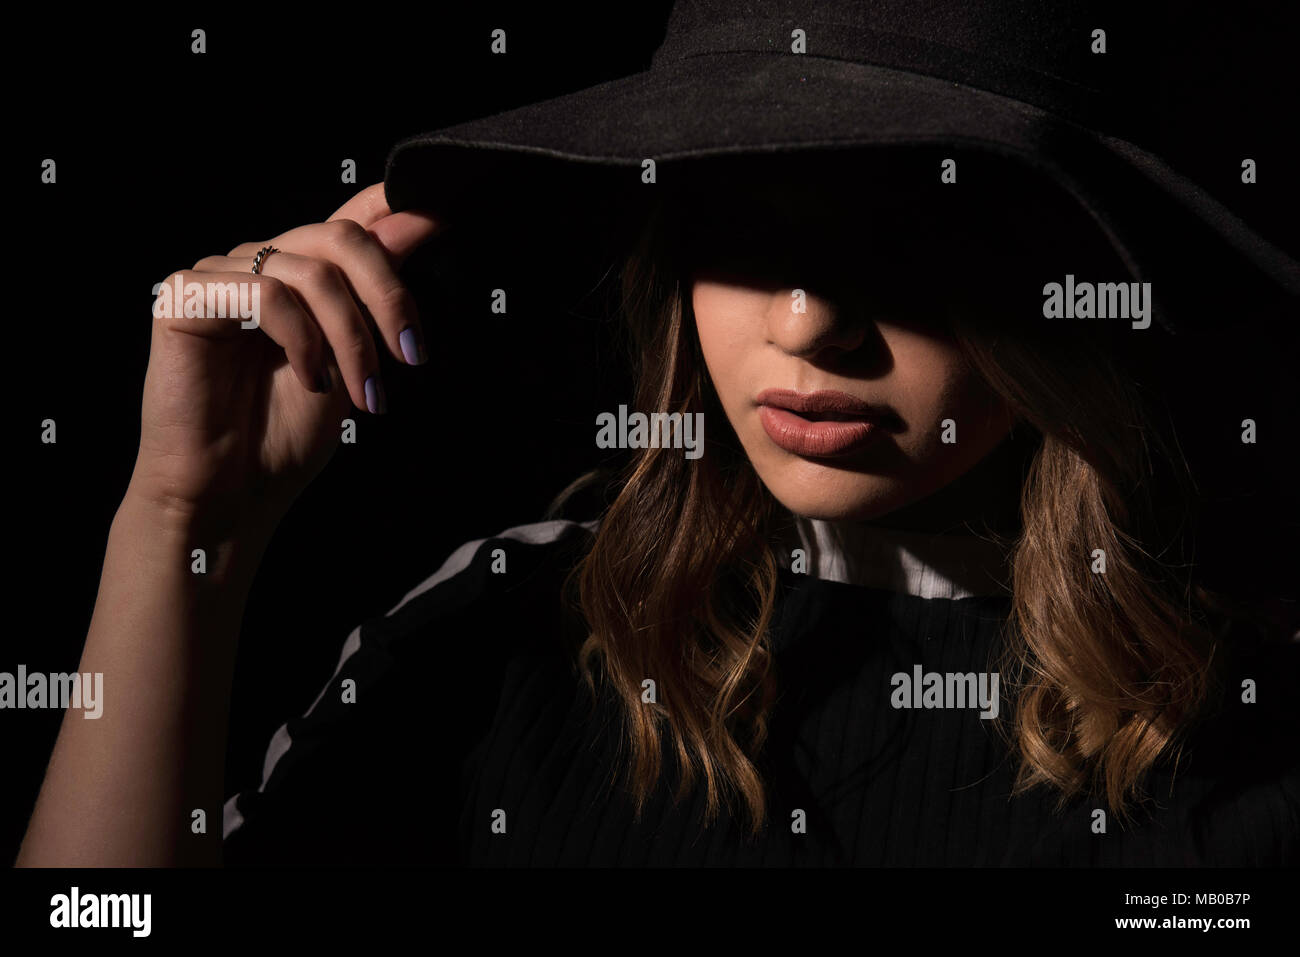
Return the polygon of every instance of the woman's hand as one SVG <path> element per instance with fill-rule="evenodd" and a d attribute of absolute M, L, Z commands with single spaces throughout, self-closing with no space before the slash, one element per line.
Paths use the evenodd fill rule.
<path fill-rule="evenodd" d="M 222 862 L 221 827 L 197 835 L 191 828 L 193 809 L 204 808 L 220 823 L 229 701 L 240 622 L 260 553 L 286 507 L 323 465 L 339 439 L 340 420 L 377 394 L 378 350 L 364 315 L 372 316 L 384 349 L 420 362 L 416 308 L 394 272 L 407 255 L 436 231 L 427 215 L 389 211 L 380 185 L 363 190 L 325 223 L 296 228 L 269 242 L 280 250 L 265 257 L 261 276 L 251 275 L 252 258 L 265 243 L 249 243 L 179 274 L 183 282 L 259 283 L 259 328 L 241 328 L 238 308 L 230 318 L 185 317 L 184 308 L 156 318 L 143 399 L 141 444 L 130 487 L 110 530 L 99 592 L 80 665 L 120 691 L 119 706 L 106 706 L 98 721 L 85 721 L 68 709 L 17 861 L 20 866 L 169 866 Z M 195 574 L 189 561 L 196 542 L 216 552 L 203 574 Z M 334 385 L 315 392 L 327 367 Z"/>
<path fill-rule="evenodd" d="M 380 183 L 361 191 L 325 222 L 292 229 L 268 241 L 241 244 L 225 256 L 210 256 L 165 281 L 174 293 L 177 283 L 249 283 L 258 286 L 258 327 L 242 328 L 238 308 L 227 308 L 230 318 L 186 318 L 182 302 L 172 302 L 166 316 L 155 319 L 143 399 L 141 443 L 128 495 L 188 520 L 198 516 L 227 526 L 249 518 L 273 525 L 332 454 L 351 406 L 380 414 L 386 405 L 379 367 L 379 347 L 408 363 L 424 362 L 423 338 L 413 298 L 396 275 L 401 262 L 436 231 L 432 218 L 417 212 L 390 212 Z M 263 258 L 260 276 L 250 274 L 256 253 L 267 244 L 279 250 Z M 367 311 L 380 335 L 378 344 L 366 322 Z M 245 304 L 251 302 L 252 286 L 243 288 Z"/>

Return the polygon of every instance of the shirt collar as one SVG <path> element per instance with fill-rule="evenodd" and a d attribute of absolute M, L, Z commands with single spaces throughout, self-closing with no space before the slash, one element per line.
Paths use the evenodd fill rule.
<path fill-rule="evenodd" d="M 904 531 L 858 522 L 834 522 L 789 515 L 778 546 L 786 568 L 815 578 L 904 593 L 924 598 L 958 599 L 986 595 L 1008 595 L 1010 579 L 1009 553 L 1005 546 L 977 535 Z M 793 549 L 803 549 L 803 562 L 797 566 Z"/>

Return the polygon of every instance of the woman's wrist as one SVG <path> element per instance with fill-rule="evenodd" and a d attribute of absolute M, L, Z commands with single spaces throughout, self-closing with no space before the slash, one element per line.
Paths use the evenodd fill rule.
<path fill-rule="evenodd" d="M 207 508 L 148 492 L 132 481 L 114 517 L 109 539 L 110 551 L 115 543 L 125 546 L 137 562 L 182 567 L 212 588 L 248 590 L 274 530 L 275 522 L 261 516 L 252 508 L 221 510 Z"/>

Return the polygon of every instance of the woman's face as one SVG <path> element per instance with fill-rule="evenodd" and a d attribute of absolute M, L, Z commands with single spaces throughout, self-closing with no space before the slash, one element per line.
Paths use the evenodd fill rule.
<path fill-rule="evenodd" d="M 925 215 L 910 203 L 890 208 L 854 202 L 815 176 L 775 181 L 762 176 L 733 182 L 726 193 L 701 191 L 691 203 L 690 294 L 703 358 L 726 415 L 762 482 L 785 507 L 805 517 L 836 520 L 873 520 L 924 499 L 966 473 L 1005 438 L 1013 420 L 1008 407 L 972 371 L 943 323 L 944 313 L 978 294 L 945 286 L 959 280 L 944 260 L 959 244 L 941 215 Z M 978 277 L 968 261 L 958 273 Z"/>

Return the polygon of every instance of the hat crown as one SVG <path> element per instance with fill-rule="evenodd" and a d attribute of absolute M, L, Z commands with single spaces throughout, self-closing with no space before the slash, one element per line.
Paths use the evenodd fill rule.
<path fill-rule="evenodd" d="M 793 55 L 794 30 L 803 30 L 805 55 L 871 65 L 937 77 L 1013 98 L 1048 110 L 1086 126 L 1136 138 L 1149 118 L 1143 111 L 1151 74 L 1146 60 L 1158 60 L 1151 43 L 1155 17 L 1080 0 L 796 0 L 676 0 L 669 18 L 665 39 L 653 58 L 653 66 L 691 57 L 740 52 Z"/>

